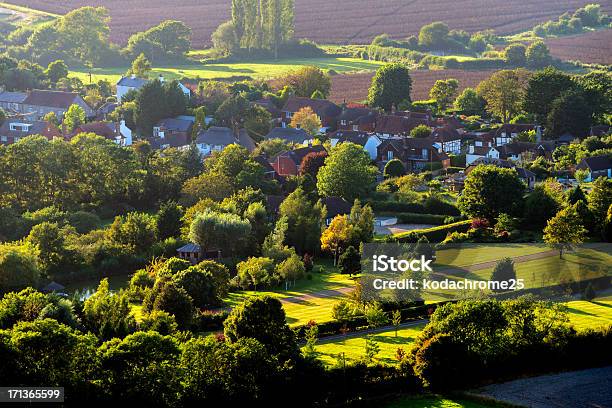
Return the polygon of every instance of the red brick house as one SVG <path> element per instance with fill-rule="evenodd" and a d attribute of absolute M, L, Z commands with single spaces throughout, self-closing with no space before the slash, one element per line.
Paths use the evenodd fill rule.
<path fill-rule="evenodd" d="M 342 112 L 341 108 L 330 101 L 321 99 L 314 99 L 302 97 L 290 97 L 282 108 L 281 117 L 283 126 L 288 126 L 291 122 L 293 115 L 301 109 L 309 106 L 319 118 L 323 128 L 332 128 L 336 126 L 337 118 Z"/>
<path fill-rule="evenodd" d="M 314 152 L 326 152 L 325 148 L 321 145 L 306 147 L 284 152 L 279 154 L 270 160 L 270 163 L 278 175 L 283 176 L 288 176 L 290 175 L 295 176 L 299 174 L 299 169 L 303 159 L 308 154 Z"/>
<path fill-rule="evenodd" d="M 378 116 L 374 132 L 382 136 L 386 136 L 399 135 L 408 136 L 413 129 L 420 125 L 425 125 L 433 128 L 435 124 L 429 114 L 416 112 L 398 112 L 395 114 Z"/>
<path fill-rule="evenodd" d="M 441 162 L 443 168 L 448 168 L 450 165 L 450 158 L 446 153 L 435 148 L 431 139 L 410 138 L 403 138 L 401 139 L 391 139 L 385 140 L 378 146 L 377 153 L 377 161 L 382 170 L 388 161 L 395 159 L 400 160 L 408 172 L 418 172 L 424 169 L 427 163 Z"/>
<path fill-rule="evenodd" d="M 353 107 L 349 108 L 343 108 L 341 113 L 337 119 L 337 129 L 340 130 L 364 132 L 374 132 L 376 125 L 376 121 L 378 117 L 378 112 L 372 109 L 361 107 Z"/>

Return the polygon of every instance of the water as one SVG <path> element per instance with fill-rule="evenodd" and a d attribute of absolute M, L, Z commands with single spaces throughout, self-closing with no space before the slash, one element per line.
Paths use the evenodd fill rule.
<path fill-rule="evenodd" d="M 102 278 L 90 278 L 92 279 L 81 280 L 64 285 L 66 286 L 65 292 L 70 295 L 78 293 L 81 300 L 84 300 L 90 297 L 97 289 Z M 128 287 L 131 276 L 121 275 L 108 277 L 110 291 L 116 291 Z"/>

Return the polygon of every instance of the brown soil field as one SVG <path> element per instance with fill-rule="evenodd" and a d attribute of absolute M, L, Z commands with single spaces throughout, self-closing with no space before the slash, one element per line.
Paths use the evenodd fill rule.
<path fill-rule="evenodd" d="M 532 27 L 536 24 L 557 17 L 563 13 L 593 2 L 588 0 L 403 0 L 296 0 L 296 37 L 311 39 L 320 43 L 367 43 L 376 35 L 385 32 L 399 39 L 417 33 L 422 25 L 435 21 L 446 21 L 451 28 L 464 29 L 471 32 L 486 29 L 493 29 L 502 34 L 517 32 Z M 231 0 L 86 0 L 7 0 L 11 3 L 60 14 L 65 13 L 72 9 L 87 5 L 108 7 L 112 20 L 112 40 L 122 43 L 133 33 L 154 25 L 165 19 L 174 19 L 183 21 L 193 29 L 194 47 L 209 45 L 211 32 L 222 22 L 229 19 Z M 612 1 L 600 1 L 605 11 L 612 13 Z"/>
<path fill-rule="evenodd" d="M 553 56 L 566 60 L 578 60 L 587 63 L 612 64 L 612 29 L 608 29 L 574 36 L 551 39 L 546 41 Z"/>
<path fill-rule="evenodd" d="M 433 71 L 419 70 L 411 70 L 412 86 L 412 90 L 411 94 L 412 100 L 422 100 L 429 99 L 429 92 L 436 80 L 454 78 L 459 81 L 460 92 L 467 87 L 475 87 L 482 81 L 487 78 L 495 72 L 494 70 L 473 71 L 455 70 L 437 70 Z M 330 99 L 336 103 L 349 102 L 358 102 L 366 100 L 373 73 L 358 73 L 354 74 L 337 75 L 332 77 L 332 86 Z"/>

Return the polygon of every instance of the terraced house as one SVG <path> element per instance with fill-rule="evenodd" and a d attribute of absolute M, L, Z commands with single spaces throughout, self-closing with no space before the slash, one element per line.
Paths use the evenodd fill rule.
<path fill-rule="evenodd" d="M 88 118 L 95 117 L 95 112 L 84 100 L 78 93 L 49 90 L 33 90 L 28 92 L 6 92 L 0 93 L 0 107 L 6 110 L 9 114 L 22 116 L 30 120 L 39 120 L 49 113 L 53 111 L 58 118 L 62 118 L 71 105 L 75 104 L 83 108 Z"/>

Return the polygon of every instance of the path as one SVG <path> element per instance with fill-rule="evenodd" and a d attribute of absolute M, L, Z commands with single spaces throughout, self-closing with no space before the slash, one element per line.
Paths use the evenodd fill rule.
<path fill-rule="evenodd" d="M 590 369 L 516 380 L 500 384 L 493 384 L 474 391 L 471 394 L 490 398 L 510 404 L 532 408 L 605 408 L 612 408 L 612 366 Z"/>

